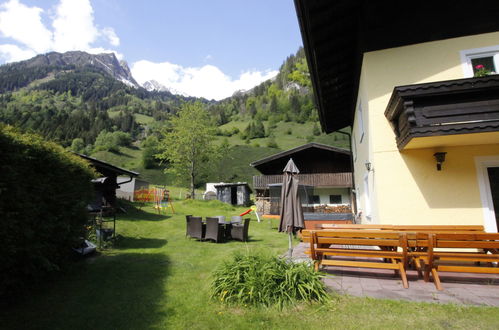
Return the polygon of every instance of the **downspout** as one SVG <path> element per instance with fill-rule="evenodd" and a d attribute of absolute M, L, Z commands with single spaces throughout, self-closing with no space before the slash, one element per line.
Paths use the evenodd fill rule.
<path fill-rule="evenodd" d="M 356 189 L 355 181 L 354 168 L 352 145 L 351 133 L 345 132 L 339 130 L 335 133 L 340 133 L 348 136 L 349 145 L 350 157 L 351 168 L 352 180 L 352 192 L 354 193 L 355 197 L 352 201 L 352 211 L 354 215 L 354 222 L 355 220 L 355 216 L 357 213 L 357 206 L 356 201 L 357 203 L 356 194 L 357 194 Z"/>

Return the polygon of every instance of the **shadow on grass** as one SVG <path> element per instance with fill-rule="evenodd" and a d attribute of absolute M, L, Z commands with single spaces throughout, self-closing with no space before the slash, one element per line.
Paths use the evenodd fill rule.
<path fill-rule="evenodd" d="M 136 329 L 161 328 L 169 314 L 166 308 L 165 291 L 165 284 L 170 271 L 170 261 L 166 256 L 158 254 L 120 254 L 113 256 L 102 256 L 88 259 L 74 264 L 70 270 L 51 281 L 21 301 L 1 309 L 2 328 L 13 329 Z"/>
<path fill-rule="evenodd" d="M 118 218 L 121 220 L 132 221 L 160 221 L 165 220 L 171 218 L 171 215 L 160 214 L 151 212 L 149 212 L 139 209 L 132 209 L 127 211 L 127 213 L 123 213 L 119 214 Z"/>
<path fill-rule="evenodd" d="M 167 240 L 165 239 L 146 238 L 124 237 L 122 235 L 114 246 L 115 249 L 141 249 L 160 248 L 167 244 Z"/>

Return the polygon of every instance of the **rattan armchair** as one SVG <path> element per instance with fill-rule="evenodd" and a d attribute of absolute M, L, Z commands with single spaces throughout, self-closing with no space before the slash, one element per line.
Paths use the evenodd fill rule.
<path fill-rule="evenodd" d="M 212 240 L 218 243 L 219 242 L 223 240 L 224 236 L 224 226 L 219 224 L 219 219 L 215 217 L 207 217 L 206 220 L 206 230 L 204 238 L 206 240 Z"/>
<path fill-rule="evenodd" d="M 233 240 L 234 239 L 246 242 L 248 239 L 248 232 L 250 219 L 248 218 L 243 220 L 245 221 L 241 224 L 236 224 L 238 223 L 232 224 L 231 232 L 231 236 Z"/>
<path fill-rule="evenodd" d="M 242 222 L 242 216 L 231 216 L 231 222 L 232 224 L 237 223 L 241 224 Z"/>
<path fill-rule="evenodd" d="M 192 215 L 186 215 L 186 237 L 191 235 L 189 233 L 189 227 L 190 229 L 189 225 L 190 217 L 191 219 Z"/>
<path fill-rule="evenodd" d="M 197 217 L 191 216 L 188 223 L 188 235 L 193 238 L 199 239 L 200 240 L 204 239 L 205 230 L 205 226 L 203 226 L 202 219 L 201 217 Z"/>

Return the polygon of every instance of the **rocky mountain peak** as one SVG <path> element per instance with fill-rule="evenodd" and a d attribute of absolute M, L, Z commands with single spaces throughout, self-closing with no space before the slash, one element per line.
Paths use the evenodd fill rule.
<path fill-rule="evenodd" d="M 19 63 L 29 68 L 40 66 L 73 66 L 78 67 L 91 66 L 98 69 L 103 72 L 108 74 L 129 86 L 138 88 L 139 84 L 135 81 L 127 64 L 125 61 L 118 61 L 114 53 L 91 54 L 81 51 L 70 51 L 64 53 L 52 52 L 34 57 L 34 58 Z"/>

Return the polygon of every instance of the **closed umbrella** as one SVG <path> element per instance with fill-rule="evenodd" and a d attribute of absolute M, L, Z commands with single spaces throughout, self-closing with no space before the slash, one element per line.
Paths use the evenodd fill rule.
<path fill-rule="evenodd" d="M 292 243 L 292 235 L 297 229 L 304 228 L 304 224 L 303 213 L 300 200 L 298 193 L 298 184 L 299 182 L 296 176 L 299 172 L 298 170 L 291 157 L 283 171 L 283 181 L 281 193 L 281 203 L 279 232 L 287 232 L 289 239 L 289 246 L 288 255 L 291 259 L 293 250 Z"/>

